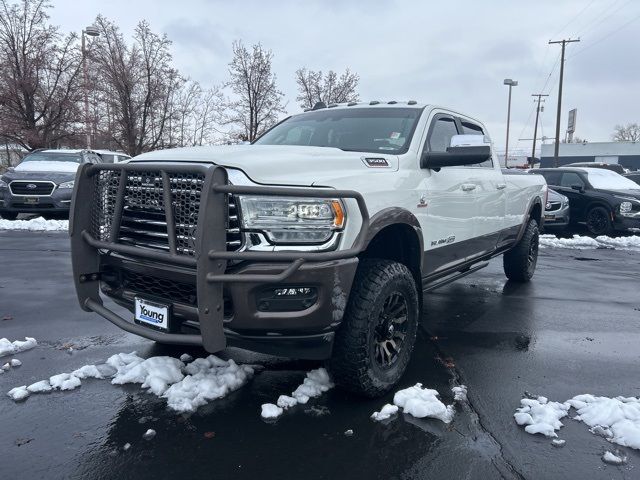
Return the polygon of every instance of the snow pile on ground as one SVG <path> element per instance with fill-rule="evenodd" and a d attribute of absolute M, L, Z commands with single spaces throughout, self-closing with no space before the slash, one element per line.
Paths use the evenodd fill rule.
<path fill-rule="evenodd" d="M 168 406 L 174 410 L 181 412 L 188 412 L 193 411 L 212 400 L 221 398 L 238 389 L 248 382 L 253 377 L 254 369 L 247 365 L 238 365 L 232 360 L 224 361 L 213 355 L 206 358 L 199 358 L 188 364 L 183 370 L 187 375 L 181 380 L 171 385 L 162 396 L 167 399 Z"/>
<path fill-rule="evenodd" d="M 417 383 L 416 385 L 396 392 L 394 396 L 393 403 L 397 406 L 402 408 L 404 413 L 411 415 L 417 418 L 425 418 L 427 417 L 439 419 L 445 423 L 450 423 L 454 415 L 454 406 L 445 406 L 438 398 L 439 394 L 437 390 L 422 388 L 422 383 Z"/>
<path fill-rule="evenodd" d="M 0 230 L 41 231 L 68 231 L 69 220 L 45 220 L 42 216 L 27 220 L 12 220 L 0 219 Z"/>
<path fill-rule="evenodd" d="M 606 463 L 614 465 L 621 465 L 627 462 L 627 457 L 622 455 L 617 455 L 609 451 L 606 451 L 601 459 Z"/>
<path fill-rule="evenodd" d="M 5 338 L 0 338 L 0 356 L 11 355 L 34 348 L 37 344 L 36 338 L 29 337 L 25 337 L 25 341 L 16 340 L 12 342 Z"/>
<path fill-rule="evenodd" d="M 213 355 L 206 358 L 199 358 L 187 364 L 176 358 L 161 356 L 144 359 L 134 352 L 113 355 L 102 365 L 86 365 L 70 373 L 62 373 L 34 383 L 28 386 L 24 385 L 11 390 L 6 394 L 15 401 L 23 400 L 33 393 L 43 393 L 55 390 L 72 390 L 82 385 L 82 380 L 87 378 L 110 379 L 112 384 L 138 383 L 150 393 L 166 399 L 169 407 L 179 412 L 191 412 L 211 400 L 223 397 L 242 386 L 253 376 L 254 370 L 249 366 L 236 364 L 233 360 L 225 361 Z"/>
<path fill-rule="evenodd" d="M 550 402 L 544 397 L 533 399 L 526 398 L 521 400 L 521 407 L 516 410 L 514 417 L 518 425 L 526 425 L 525 431 L 532 434 L 541 433 L 549 437 L 557 437 L 556 431 L 564 425 L 559 421 L 568 414 L 571 408 L 576 409 L 576 415 L 573 419 L 584 423 L 590 427 L 590 433 L 602 436 L 612 443 L 640 450 L 640 398 L 634 397 L 599 397 L 588 394 L 575 396 L 563 403 Z"/>
<path fill-rule="evenodd" d="M 571 238 L 559 238 L 554 235 L 540 235 L 540 246 L 544 247 L 576 249 L 582 250 L 587 249 L 607 248 L 619 250 L 640 251 L 640 236 L 635 235 L 626 237 L 618 237 L 600 236 L 593 238 L 585 236 L 575 235 Z"/>
<path fill-rule="evenodd" d="M 261 407 L 261 416 L 266 419 L 271 419 L 279 417 L 285 410 L 299 404 L 306 404 L 310 398 L 314 398 L 334 387 L 334 385 L 326 369 L 320 368 L 308 372 L 302 384 L 298 386 L 290 396 L 284 395 L 280 395 L 275 405 L 270 403 L 263 404 Z"/>
<path fill-rule="evenodd" d="M 575 419 L 581 421 L 592 428 L 602 427 L 602 432 L 608 440 L 614 443 L 640 450 L 640 398 L 619 396 L 615 398 L 601 397 L 586 394 L 576 396 L 566 402 L 578 411 Z"/>
<path fill-rule="evenodd" d="M 560 429 L 564 425 L 559 421 L 567 415 L 570 407 L 569 405 L 557 402 L 549 402 L 547 398 L 541 396 L 536 399 L 525 398 L 521 400 L 521 406 L 514 415 L 517 425 L 525 425 L 525 432 L 532 434 L 540 433 L 548 437 L 557 437 L 555 431 Z"/>
<path fill-rule="evenodd" d="M 375 421 L 382 421 L 387 419 L 394 415 L 398 412 L 399 408 L 397 405 L 385 404 L 379 412 L 374 412 L 370 417 Z"/>
<path fill-rule="evenodd" d="M 451 389 L 453 394 L 454 394 L 454 400 L 459 402 L 463 402 L 467 401 L 467 387 L 464 385 L 458 385 L 460 386 L 456 386 Z"/>

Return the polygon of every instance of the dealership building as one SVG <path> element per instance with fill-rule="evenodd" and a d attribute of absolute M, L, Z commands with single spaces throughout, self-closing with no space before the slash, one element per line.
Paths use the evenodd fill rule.
<path fill-rule="evenodd" d="M 562 143 L 559 145 L 558 166 L 562 166 L 570 163 L 595 162 L 613 164 L 619 164 L 629 170 L 640 170 L 640 142 L 596 142 L 592 143 L 587 142 L 583 143 Z M 548 167 L 554 167 L 554 144 L 543 144 L 541 150 L 540 166 L 543 168 Z"/>

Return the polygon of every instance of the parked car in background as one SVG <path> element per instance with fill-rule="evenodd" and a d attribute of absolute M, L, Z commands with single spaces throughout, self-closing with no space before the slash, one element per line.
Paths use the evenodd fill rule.
<path fill-rule="evenodd" d="M 99 154 L 102 159 L 104 163 L 118 163 L 127 160 L 131 158 L 130 156 L 123 152 L 119 152 L 106 150 L 94 150 L 95 153 Z"/>
<path fill-rule="evenodd" d="M 566 229 L 570 223 L 570 203 L 568 197 L 557 192 L 549 188 L 544 214 L 544 230 L 558 232 Z"/>
<path fill-rule="evenodd" d="M 560 232 L 568 227 L 570 223 L 570 214 L 569 199 L 565 196 L 551 189 L 548 189 L 547 198 L 544 213 L 544 220 L 543 229 L 546 231 Z M 501 172 L 505 175 L 525 175 L 528 173 L 534 173 L 538 170 L 526 170 L 514 168 L 503 168 Z"/>
<path fill-rule="evenodd" d="M 624 177 L 625 177 L 640 185 L 640 171 L 635 171 L 625 174 Z"/>
<path fill-rule="evenodd" d="M 607 169 L 593 168 L 561 167 L 559 168 L 543 168 L 529 171 L 533 174 L 539 174 L 544 176 L 549 186 L 569 198 L 571 220 L 572 224 L 580 223 L 585 225 L 589 232 L 595 235 L 608 235 L 618 231 L 640 230 L 640 185 L 625 177 Z"/>
<path fill-rule="evenodd" d="M 79 166 L 84 163 L 103 163 L 101 158 L 97 153 L 88 150 L 49 149 L 35 151 L 27 155 L 15 169 L 6 172 L 0 178 L 0 216 L 6 219 L 15 220 L 20 213 L 40 214 L 46 218 L 58 216 L 68 216 L 76 172 Z"/>
<path fill-rule="evenodd" d="M 626 173 L 626 171 L 622 165 L 618 164 L 611 164 L 599 162 L 580 162 L 578 163 L 573 163 L 562 166 L 565 167 L 570 167 L 593 168 L 598 168 L 613 171 L 621 175 Z"/>

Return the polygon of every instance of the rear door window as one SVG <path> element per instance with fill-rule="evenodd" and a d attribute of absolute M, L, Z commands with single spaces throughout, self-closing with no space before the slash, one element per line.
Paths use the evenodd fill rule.
<path fill-rule="evenodd" d="M 584 187 L 585 184 L 580 175 L 574 172 L 563 172 L 560 186 L 569 188 L 575 185 L 582 187 Z"/>
<path fill-rule="evenodd" d="M 562 172 L 558 171 L 545 171 L 541 172 L 534 172 L 543 175 L 548 185 L 556 186 L 560 186 L 561 179 L 562 175 Z"/>

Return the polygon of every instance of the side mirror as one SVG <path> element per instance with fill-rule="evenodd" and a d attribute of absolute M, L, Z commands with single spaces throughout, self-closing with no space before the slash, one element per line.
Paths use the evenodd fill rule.
<path fill-rule="evenodd" d="M 581 193 L 585 192 L 584 191 L 584 187 L 581 185 L 577 185 L 571 185 L 571 189 L 572 189 Z"/>
<path fill-rule="evenodd" d="M 459 166 L 482 163 L 491 158 L 491 148 L 487 137 L 480 135 L 454 135 L 451 140 L 450 145 L 445 152 L 423 152 L 421 159 L 421 168 L 437 169 L 447 166 Z"/>

